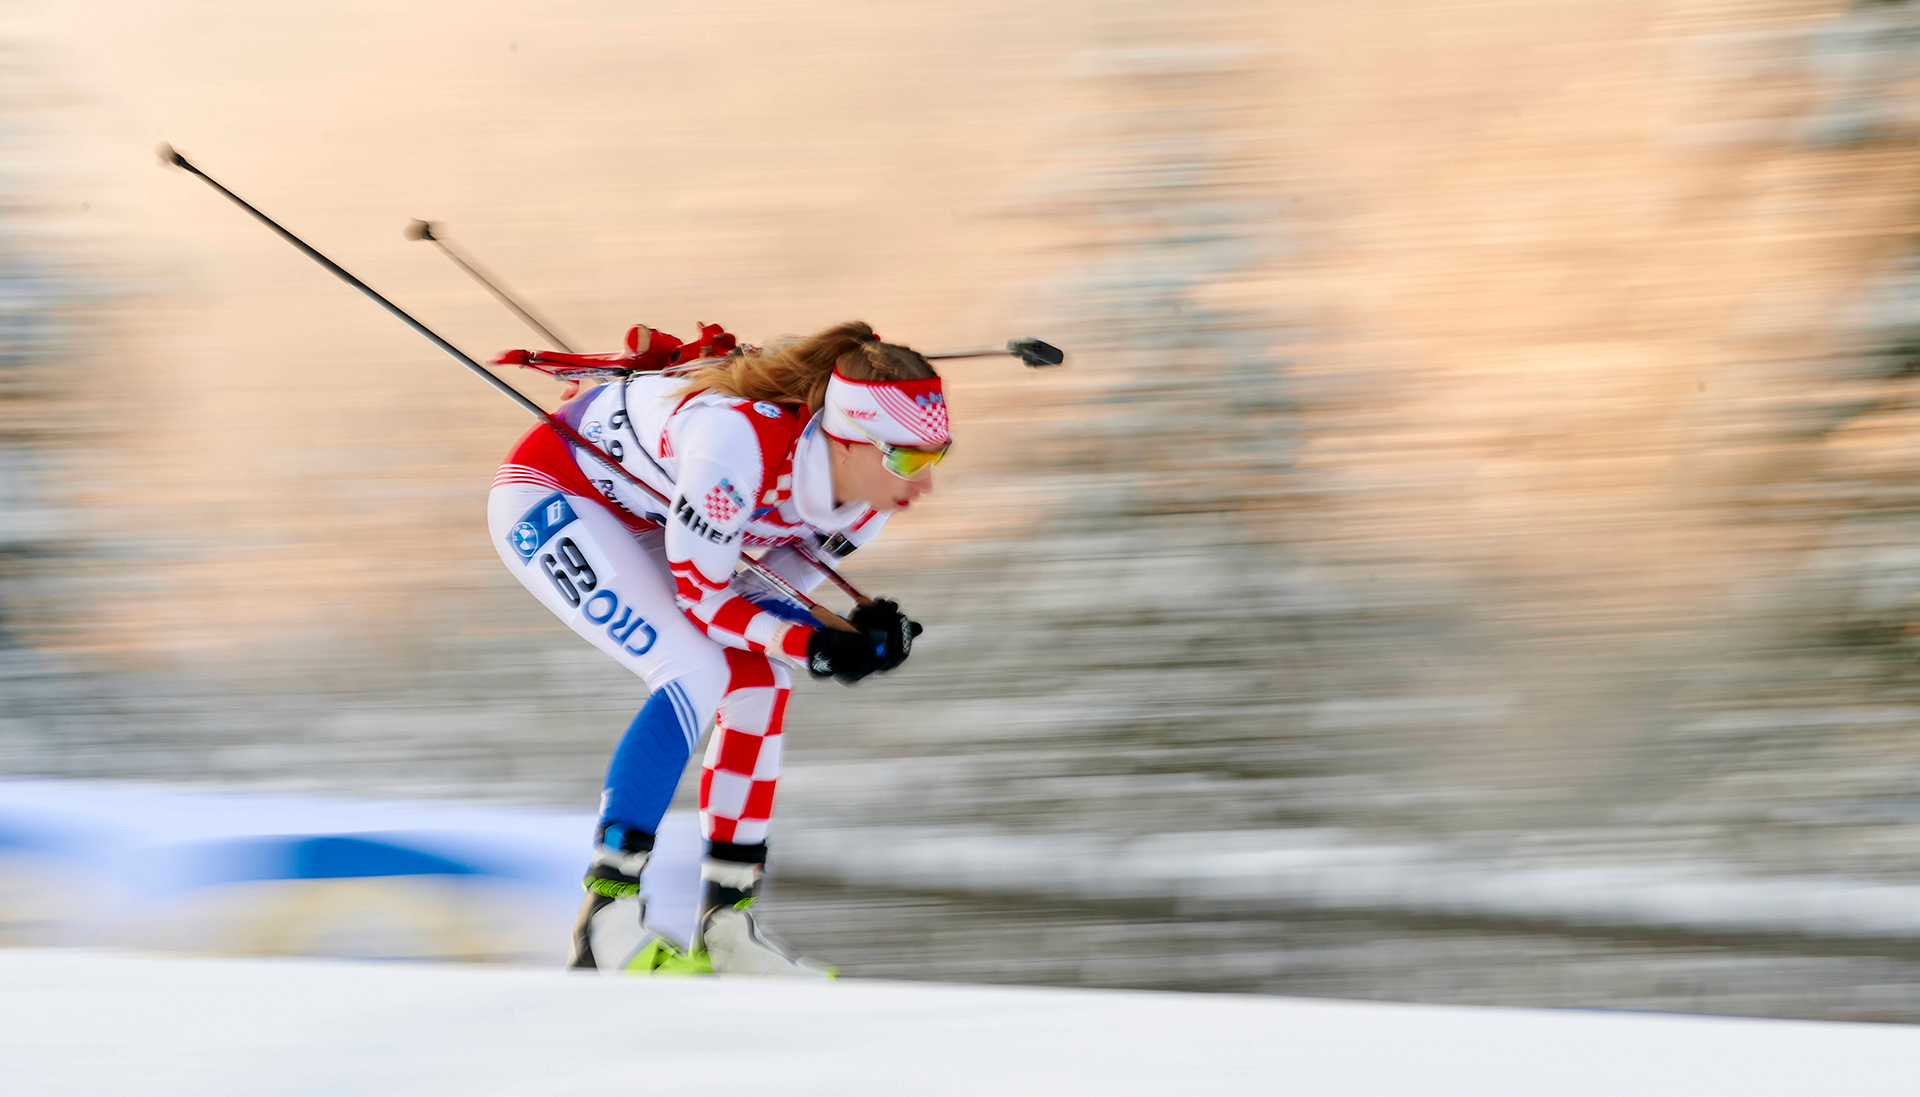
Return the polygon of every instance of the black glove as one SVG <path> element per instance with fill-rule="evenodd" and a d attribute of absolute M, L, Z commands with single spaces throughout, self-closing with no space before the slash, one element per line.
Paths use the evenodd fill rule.
<path fill-rule="evenodd" d="M 924 631 L 919 623 L 908 620 L 899 612 L 896 602 L 881 600 L 859 607 L 849 618 L 859 631 L 853 632 L 823 627 L 815 630 L 808 643 L 808 669 L 816 678 L 835 677 L 849 685 L 877 671 L 891 670 L 904 662 L 910 652 L 912 638 Z"/>
<path fill-rule="evenodd" d="M 808 643 L 808 670 L 816 678 L 837 677 L 844 683 L 851 684 L 874 672 L 879 666 L 872 641 L 866 634 L 822 626 L 815 629 Z"/>
<path fill-rule="evenodd" d="M 898 667 L 910 654 L 912 639 L 924 631 L 921 625 L 904 617 L 896 603 L 886 599 L 880 599 L 858 606 L 848 619 L 873 641 L 879 671 L 888 671 Z"/>

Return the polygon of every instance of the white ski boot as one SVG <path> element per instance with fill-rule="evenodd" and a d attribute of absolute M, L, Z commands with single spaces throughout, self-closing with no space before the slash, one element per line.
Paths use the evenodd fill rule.
<path fill-rule="evenodd" d="M 611 975 L 702 974 L 712 971 L 704 962 L 691 960 L 677 944 L 646 923 L 646 901 L 641 897 L 639 879 L 650 857 L 650 850 L 630 850 L 600 845 L 583 884 L 588 892 L 575 926 L 567 968 Z"/>
<path fill-rule="evenodd" d="M 831 980 L 838 976 L 838 969 L 794 954 L 785 945 L 761 932 L 752 910 L 764 871 L 763 865 L 711 860 L 701 866 L 705 887 L 696 936 L 690 947 L 690 959 L 707 959 L 716 975 L 787 976 Z"/>

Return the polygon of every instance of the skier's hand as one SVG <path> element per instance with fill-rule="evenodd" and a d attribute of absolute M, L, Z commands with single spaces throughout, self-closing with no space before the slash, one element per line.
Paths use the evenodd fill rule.
<path fill-rule="evenodd" d="M 919 623 L 906 619 L 893 601 L 881 600 L 862 605 L 851 614 L 849 620 L 858 630 L 853 632 L 828 628 L 816 629 L 808 644 L 808 667 L 815 677 L 835 677 L 850 685 L 874 672 L 895 669 L 910 655 L 912 639 L 924 630 Z"/>
<path fill-rule="evenodd" d="M 855 609 L 849 617 L 850 622 L 867 635 L 874 644 L 878 671 L 889 671 L 899 666 L 910 654 L 912 640 L 924 630 L 919 623 L 906 618 L 894 601 L 879 599 L 864 604 Z"/>
<path fill-rule="evenodd" d="M 816 678 L 835 677 L 849 686 L 880 668 L 873 641 L 866 632 L 851 632 L 836 628 L 823 627 L 814 629 L 808 641 L 808 670 Z"/>

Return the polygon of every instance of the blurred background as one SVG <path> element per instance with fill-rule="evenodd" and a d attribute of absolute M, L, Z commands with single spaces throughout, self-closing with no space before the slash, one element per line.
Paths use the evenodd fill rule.
<path fill-rule="evenodd" d="M 192 178 L 154 166 L 163 140 L 477 357 L 537 344 L 515 319 L 403 227 L 427 217 L 587 350 L 613 350 L 634 322 L 686 336 L 703 320 L 759 340 L 856 318 L 923 350 L 1037 334 L 1069 350 L 1068 369 L 1033 374 L 1009 359 L 954 362 L 945 372 L 959 442 L 930 499 L 848 563 L 856 583 L 897 598 L 930 629 L 910 665 L 855 689 L 804 682 L 796 692 L 774 836 L 769 925 L 849 975 L 1920 1021 L 1920 3 L 1813 0 L 1387 0 L 875 4 L 505 2 L 299 6 L 20 0 L 0 30 L 0 774 L 20 780 L 0 827 L 0 943 L 64 941 L 100 872 L 34 860 L 35 811 L 165 792 L 245 794 L 271 827 L 277 801 L 381 804 L 573 823 L 581 856 L 606 759 L 645 691 L 529 599 L 486 543 L 484 496 L 523 414 Z M 248 914 L 266 927 L 325 908 L 427 923 L 486 906 L 462 889 L 341 898 L 339 890 Z M 552 962 L 568 928 L 564 908 L 504 946 L 432 934 L 372 953 Z M 367 951 L 323 933 L 233 933 L 170 943 L 220 951 Z M 164 945 L 144 919 L 93 939 Z M 559 387 L 527 372 L 510 380 L 552 408 Z"/>

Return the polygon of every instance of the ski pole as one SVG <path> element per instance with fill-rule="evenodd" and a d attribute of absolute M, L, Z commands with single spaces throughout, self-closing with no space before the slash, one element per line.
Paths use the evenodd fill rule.
<path fill-rule="evenodd" d="M 671 502 L 596 446 L 393 303 L 205 173 L 169 145 L 162 145 L 159 151 L 162 163 L 189 171 L 243 209 L 310 258 L 376 303 L 433 345 L 469 369 L 618 476 L 643 490 L 671 510 Z M 740 565 L 760 576 L 784 594 L 809 608 L 809 612 L 823 625 L 847 631 L 858 631 L 849 623 L 758 562 L 744 557 Z"/>
<path fill-rule="evenodd" d="M 415 219 L 403 232 L 408 240 L 425 240 L 433 243 L 452 261 L 458 265 L 526 323 L 564 352 L 573 353 L 572 349 L 521 303 L 433 232 L 433 222 Z M 1011 340 L 1000 346 L 933 352 L 922 355 L 928 359 L 951 359 L 1008 355 L 1020 358 L 1028 367 L 1041 368 L 1062 365 L 1065 354 L 1054 346 L 1036 338 Z"/>
<path fill-rule="evenodd" d="M 433 223 L 416 219 L 403 232 L 407 239 L 432 241 L 449 259 L 464 270 L 514 313 L 564 352 L 573 353 L 569 347 L 533 315 L 531 311 L 480 271 L 433 232 Z M 929 359 L 945 359 L 1013 355 L 1032 368 L 1060 365 L 1064 359 L 1063 352 L 1039 339 L 1013 339 L 1001 347 L 936 352 L 923 356 Z M 814 552 L 797 544 L 796 552 L 856 602 L 863 606 L 874 601 L 854 586 Z"/>
<path fill-rule="evenodd" d="M 493 296 L 562 352 L 574 353 L 572 348 L 529 310 L 486 275 L 474 264 L 455 250 L 441 237 L 434 234 L 432 222 L 416 219 L 409 224 L 403 235 L 410 240 L 425 240 L 433 243 L 441 252 L 489 291 Z"/>
<path fill-rule="evenodd" d="M 408 240 L 425 240 L 433 243 L 451 260 L 484 286 L 498 300 L 563 352 L 573 353 L 572 349 L 535 317 L 528 308 L 477 269 L 475 265 L 457 252 L 433 231 L 433 222 L 415 219 L 403 232 Z M 859 590 L 816 554 L 802 545 L 794 545 L 796 553 L 860 605 L 869 604 L 874 600 Z M 540 356 L 532 354 L 531 359 L 537 361 Z"/>
<path fill-rule="evenodd" d="M 797 543 L 794 547 L 797 554 L 810 565 L 818 570 L 858 604 L 863 606 L 872 603 L 873 599 L 856 588 L 813 551 Z"/>
<path fill-rule="evenodd" d="M 930 360 L 1009 355 L 1020 358 L 1024 364 L 1032 368 L 1042 368 L 1062 365 L 1064 361 L 1064 353 L 1054 346 L 1036 338 L 1009 340 L 1004 346 L 954 350 L 926 353 L 921 356 Z"/>

